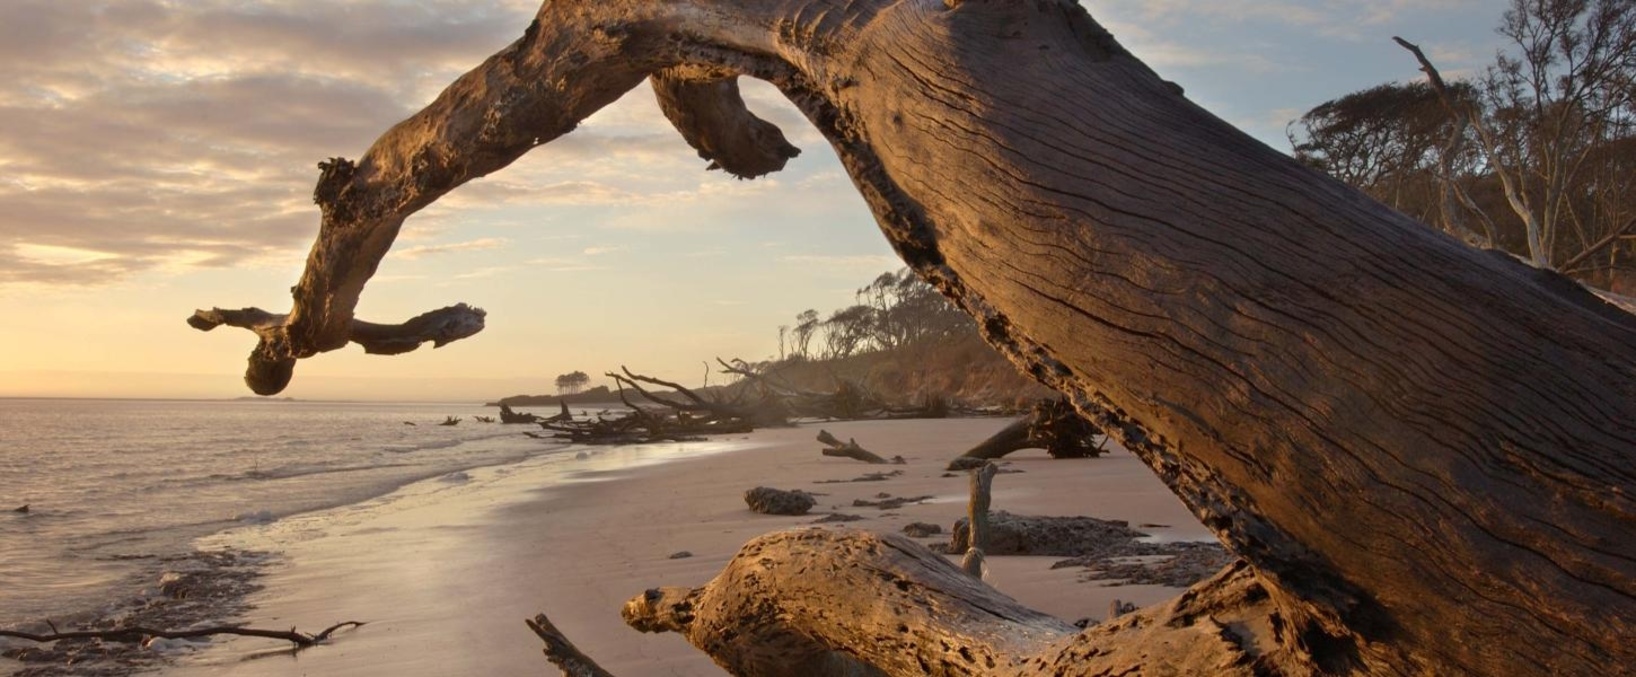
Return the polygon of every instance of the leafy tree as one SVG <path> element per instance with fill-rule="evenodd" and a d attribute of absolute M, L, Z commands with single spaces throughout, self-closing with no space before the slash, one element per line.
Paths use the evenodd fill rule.
<path fill-rule="evenodd" d="M 584 371 L 576 371 L 559 375 L 554 381 L 560 395 L 570 395 L 579 393 L 590 383 L 590 377 Z"/>

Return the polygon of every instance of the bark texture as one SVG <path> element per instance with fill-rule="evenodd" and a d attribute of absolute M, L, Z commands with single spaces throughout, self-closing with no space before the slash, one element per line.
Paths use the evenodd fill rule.
<path fill-rule="evenodd" d="M 1080 6 L 1055 0 L 875 1 L 863 0 L 565 0 L 547 2 L 522 38 L 453 84 L 427 109 L 387 132 L 358 163 L 327 162 L 316 194 L 324 220 L 286 322 L 265 336 L 258 360 L 293 360 L 344 345 L 358 295 L 408 215 L 464 181 L 499 169 L 653 75 L 668 114 L 700 154 L 740 177 L 768 171 L 790 154 L 782 137 L 747 119 L 730 80 L 737 73 L 767 79 L 787 95 L 832 144 L 885 234 L 906 262 L 976 318 L 987 339 L 1040 381 L 1065 393 L 1083 415 L 1146 461 L 1248 567 L 1272 614 L 1279 670 L 1347 674 L 1607 674 L 1636 668 L 1636 425 L 1636 322 L 1561 277 L 1467 248 L 1266 147 L 1191 103 L 1113 40 Z M 880 640 L 836 625 L 804 636 L 833 649 Z"/>

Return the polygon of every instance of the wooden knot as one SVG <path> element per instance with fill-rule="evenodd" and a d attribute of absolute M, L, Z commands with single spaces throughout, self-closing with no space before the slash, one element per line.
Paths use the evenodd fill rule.
<path fill-rule="evenodd" d="M 320 177 L 314 191 L 314 202 L 320 205 L 331 205 L 337 200 L 354 175 L 357 166 L 354 162 L 343 157 L 335 157 L 319 162 Z"/>

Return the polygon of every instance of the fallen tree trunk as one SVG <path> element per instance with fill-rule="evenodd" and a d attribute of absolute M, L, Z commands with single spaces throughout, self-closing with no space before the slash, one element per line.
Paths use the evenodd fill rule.
<path fill-rule="evenodd" d="M 357 164 L 327 162 L 315 193 L 324 221 L 286 320 L 264 332 L 249 375 L 259 393 L 283 387 L 277 371 L 258 383 L 256 364 L 281 365 L 345 345 L 359 295 L 407 216 L 466 181 L 501 168 L 651 77 L 662 108 L 689 143 L 726 172 L 746 178 L 778 169 L 794 153 L 777 129 L 746 111 L 734 78 L 746 73 L 777 85 L 829 140 L 901 258 L 977 319 L 986 339 L 1147 463 L 1253 572 L 1278 616 L 1277 650 L 1308 670 L 1330 673 L 1604 674 L 1636 668 L 1636 477 L 1636 321 L 1559 276 L 1471 250 L 1272 150 L 1199 108 L 1123 49 L 1079 7 L 1062 1 L 975 0 L 909 3 L 881 0 L 549 1 L 521 39 L 454 83 L 428 108 L 388 131 Z"/>
<path fill-rule="evenodd" d="M 998 677 L 1010 675 L 1105 676 L 1136 674 L 1244 676 L 1281 672 L 1301 675 L 1304 667 L 1263 650 L 1277 645 L 1276 607 L 1248 568 L 1234 565 L 1168 604 L 1128 614 L 1083 632 L 1065 621 L 1031 611 L 908 538 L 860 531 L 803 529 L 770 534 L 749 542 L 716 578 L 701 588 L 656 588 L 627 602 L 622 613 L 628 625 L 645 632 L 677 632 L 738 677 L 877 675 Z"/>
<path fill-rule="evenodd" d="M 1043 448 L 1054 458 L 1075 458 L 1096 457 L 1104 453 L 1102 445 L 1096 443 L 1095 436 L 1102 432 L 1087 420 L 1064 398 L 1037 401 L 1029 415 L 1012 423 L 976 445 L 952 462 L 948 469 L 953 470 L 971 463 L 960 459 L 974 459 L 991 460 L 1001 458 L 1014 451 L 1030 448 Z"/>

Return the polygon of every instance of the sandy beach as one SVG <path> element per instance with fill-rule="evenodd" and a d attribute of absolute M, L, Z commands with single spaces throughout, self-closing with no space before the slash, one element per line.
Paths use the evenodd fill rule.
<path fill-rule="evenodd" d="M 653 586 L 702 584 L 714 576 L 746 540 L 777 529 L 824 528 L 812 523 L 831 511 L 865 517 L 841 526 L 893 533 L 914 521 L 943 525 L 946 534 L 923 542 L 947 541 L 946 531 L 966 508 L 967 477 L 944 477 L 947 460 L 1006 424 L 1005 418 L 837 423 L 767 430 L 712 442 L 601 449 L 581 458 L 567 457 L 489 468 L 414 485 L 384 499 L 218 537 L 210 544 L 276 550 L 282 554 L 250 601 L 257 607 L 245 620 L 253 626 L 317 631 L 337 621 L 362 620 L 368 625 L 341 633 L 330 643 L 293 654 L 275 641 L 225 638 L 185 655 L 163 675 L 493 675 L 550 674 L 538 642 L 522 621 L 543 610 L 587 653 L 617 675 L 718 675 L 724 672 L 676 635 L 643 635 L 626 627 L 618 616 L 623 601 Z M 1085 516 L 1128 521 L 1159 538 L 1202 541 L 1212 537 L 1138 460 L 1117 449 L 1100 459 L 1052 460 L 1036 449 L 1015 453 L 995 483 L 994 508 L 1020 514 Z M 1103 617 L 1112 598 L 1146 605 L 1174 595 L 1174 589 L 1155 586 L 1115 586 L 1083 581 L 1083 569 L 1050 569 L 1055 557 L 991 557 L 990 584 L 1030 606 L 1068 620 Z M 810 516 L 780 517 L 750 513 L 742 499 L 743 491 L 760 485 L 822 493 Z M 903 455 L 908 465 L 884 467 L 820 455 L 813 439 L 821 427 L 887 456 Z M 899 497 L 934 496 L 890 511 L 851 505 L 883 493 Z M 876 482 L 847 482 L 882 468 L 904 474 Z"/>

